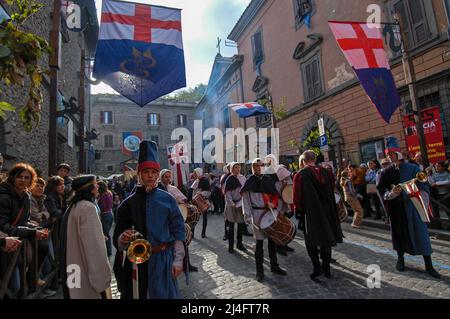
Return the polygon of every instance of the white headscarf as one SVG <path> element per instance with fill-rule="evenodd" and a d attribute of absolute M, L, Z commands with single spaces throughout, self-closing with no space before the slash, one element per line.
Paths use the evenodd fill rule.
<path fill-rule="evenodd" d="M 172 173 L 172 171 L 168 169 L 164 169 L 160 171 L 160 174 L 159 177 L 161 181 L 163 177 L 166 173 L 170 172 L 168 173 Z"/>
<path fill-rule="evenodd" d="M 197 175 L 199 177 L 203 175 L 203 169 L 201 168 L 195 168 L 194 171 Z"/>
<path fill-rule="evenodd" d="M 271 163 L 271 165 L 265 167 L 264 174 L 274 174 L 278 172 L 279 166 L 276 158 L 275 155 L 271 154 L 270 154 L 265 157 L 265 163 L 268 163 L 270 159 Z"/>
<path fill-rule="evenodd" d="M 261 158 L 255 158 L 252 162 L 252 171 L 253 175 L 255 173 L 254 170 L 253 165 L 259 162 L 263 162 Z"/>

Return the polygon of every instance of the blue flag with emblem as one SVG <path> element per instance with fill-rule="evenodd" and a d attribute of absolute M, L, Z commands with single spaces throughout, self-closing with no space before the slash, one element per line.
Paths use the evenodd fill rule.
<path fill-rule="evenodd" d="M 101 23 L 93 73 L 94 78 L 102 81 L 110 86 L 119 93 L 137 104 L 142 106 L 164 95 L 186 86 L 185 67 L 181 25 L 181 10 L 172 8 L 109 0 L 103 0 L 102 9 Z"/>

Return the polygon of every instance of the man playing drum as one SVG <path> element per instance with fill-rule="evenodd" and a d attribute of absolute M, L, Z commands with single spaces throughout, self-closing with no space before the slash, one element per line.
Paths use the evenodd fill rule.
<path fill-rule="evenodd" d="M 287 214 L 291 211 L 292 198 L 286 199 L 291 202 L 286 202 L 283 198 L 283 190 L 287 193 L 289 192 L 289 187 L 292 191 L 292 181 L 291 172 L 283 165 L 277 165 L 277 159 L 274 154 L 270 154 L 265 157 L 266 167 L 264 173 L 265 175 L 269 175 L 271 177 L 275 180 L 275 186 L 280 196 L 278 205 L 280 213 Z M 276 252 L 282 255 L 287 256 L 287 252 L 292 252 L 295 250 L 290 247 L 286 244 L 287 245 L 276 245 Z"/>
<path fill-rule="evenodd" d="M 294 178 L 294 205 L 300 216 L 299 229 L 304 230 L 306 248 L 313 264 L 314 270 L 310 277 L 312 280 L 317 281 L 316 277 L 320 276 L 323 272 L 327 278 L 331 278 L 330 266 L 332 247 L 339 243 L 343 243 L 343 236 L 336 210 L 333 181 L 326 169 L 315 165 L 316 155 L 313 151 L 309 150 L 304 152 L 302 156 L 305 167 L 296 174 Z M 322 266 L 319 257 L 319 248 L 322 261 Z"/>
<path fill-rule="evenodd" d="M 234 224 L 237 223 L 237 242 L 236 249 L 243 251 L 248 251 L 242 243 L 243 235 L 243 229 L 244 225 L 242 209 L 242 197 L 240 193 L 241 189 L 247 180 L 240 172 L 241 167 L 239 163 L 235 162 L 230 163 L 231 171 L 231 175 L 225 180 L 225 217 L 228 222 L 228 230 L 229 252 L 234 253 Z"/>
<path fill-rule="evenodd" d="M 278 201 L 279 195 L 276 189 L 274 181 L 269 177 L 262 174 L 262 168 L 264 164 L 260 158 L 255 158 L 252 163 L 252 173 L 241 190 L 243 199 L 243 211 L 245 218 L 245 222 L 253 224 L 253 231 L 256 242 L 255 260 L 256 264 L 256 279 L 260 282 L 264 279 L 263 258 L 263 240 L 268 237 L 259 229 L 260 221 L 265 213 L 277 212 Z M 286 271 L 278 266 L 275 243 L 269 236 L 268 241 L 268 248 L 271 267 L 271 271 L 280 275 L 287 275 Z"/>
<path fill-rule="evenodd" d="M 160 180 L 161 188 L 166 191 L 173 196 L 176 200 L 178 205 L 185 205 L 188 201 L 185 195 L 176 187 L 172 185 L 171 186 L 172 180 L 172 171 L 167 169 L 163 169 L 160 173 Z M 197 272 L 198 268 L 190 264 L 190 258 L 188 255 L 189 267 L 189 271 Z M 188 248 L 187 251 L 189 253 Z"/>

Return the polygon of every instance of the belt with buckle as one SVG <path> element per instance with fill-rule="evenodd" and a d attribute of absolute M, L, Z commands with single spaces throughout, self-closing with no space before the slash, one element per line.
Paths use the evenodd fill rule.
<path fill-rule="evenodd" d="M 167 250 L 168 249 L 172 246 L 172 243 L 163 243 L 163 244 L 155 246 L 151 246 L 152 252 L 152 253 L 156 253 Z"/>

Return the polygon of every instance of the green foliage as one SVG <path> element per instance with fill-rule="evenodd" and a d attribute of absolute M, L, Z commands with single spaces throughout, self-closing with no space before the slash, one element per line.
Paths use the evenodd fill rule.
<path fill-rule="evenodd" d="M 207 85 L 203 84 L 198 84 L 195 88 L 191 88 L 179 90 L 173 94 L 165 96 L 160 100 L 173 100 L 189 102 L 199 102 L 205 93 L 207 88 Z"/>
<path fill-rule="evenodd" d="M 287 101 L 287 97 L 283 96 L 281 100 L 280 104 L 276 104 L 270 105 L 270 103 L 268 99 L 262 99 L 258 100 L 259 104 L 264 106 L 271 111 L 277 120 L 281 120 L 287 117 L 287 112 L 286 107 Z"/>
<path fill-rule="evenodd" d="M 25 104 L 20 109 L 18 113 L 20 119 L 26 131 L 30 131 L 40 123 L 40 116 L 41 106 L 43 99 L 41 89 L 42 77 L 47 71 L 41 69 L 38 64 L 41 58 L 46 54 L 50 53 L 50 48 L 46 40 L 32 33 L 28 33 L 21 30 L 22 24 L 32 15 L 39 11 L 44 6 L 32 0 L 8 0 L 7 3 L 17 10 L 11 16 L 11 21 L 0 24 L 0 81 L 7 85 L 15 85 L 21 87 L 25 87 L 25 79 L 28 78 L 30 83 L 28 93 L 28 98 Z M 6 111 L 14 111 L 16 108 L 9 103 L 0 101 L 0 117 L 5 119 Z"/>
<path fill-rule="evenodd" d="M 317 126 L 316 128 L 310 131 L 307 137 L 303 143 L 303 148 L 312 150 L 317 154 L 315 155 L 319 155 L 321 154 L 319 137 L 320 137 L 319 129 Z M 327 136 L 328 141 L 330 141 L 331 135 L 329 130 L 325 128 L 325 132 Z"/>

